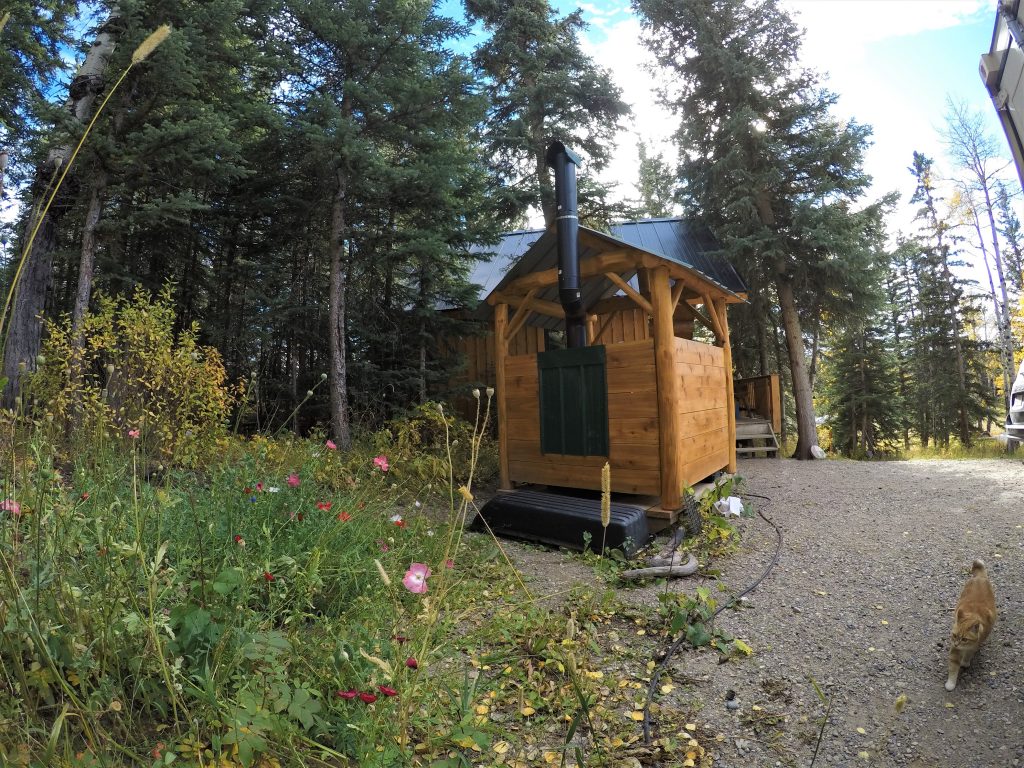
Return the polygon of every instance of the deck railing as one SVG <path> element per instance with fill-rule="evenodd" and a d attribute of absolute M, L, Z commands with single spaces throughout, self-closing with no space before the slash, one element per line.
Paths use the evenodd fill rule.
<path fill-rule="evenodd" d="M 776 435 L 780 434 L 782 423 L 782 413 L 779 377 L 776 373 L 768 375 L 734 380 L 735 403 L 740 414 L 763 418 L 770 422 Z"/>

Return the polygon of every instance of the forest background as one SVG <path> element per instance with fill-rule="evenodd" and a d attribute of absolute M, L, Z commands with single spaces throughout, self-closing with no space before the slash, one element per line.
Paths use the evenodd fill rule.
<path fill-rule="evenodd" d="M 462 6 L 411 1 L 330 3 L 313 0 L 218 0 L 214 2 L 79 2 L 9 3 L 0 66 L 0 146 L 5 150 L 4 223 L 5 288 L 21 272 L 4 317 L 6 396 L 13 403 L 22 374 L 38 366 L 47 322 L 67 316 L 65 340 L 77 345 L 97 291 L 117 297 L 171 285 L 176 330 L 198 324 L 200 341 L 218 349 L 230 379 L 248 387 L 247 429 L 279 425 L 302 404 L 296 430 L 326 423 L 341 447 L 350 442 L 353 423 L 371 428 L 431 397 L 445 397 L 453 368 L 441 341 L 474 330 L 437 308 L 469 305 L 478 297 L 467 279 L 472 262 L 498 233 L 551 217 L 551 184 L 541 159 L 548 140 L 557 136 L 585 156 L 580 208 L 589 224 L 683 213 L 710 224 L 751 287 L 750 303 L 731 313 L 736 374 L 781 373 L 797 456 L 808 456 L 825 415 L 827 446 L 855 456 L 963 444 L 998 428 L 1021 349 L 1022 238 L 1016 181 L 987 117 L 956 99 L 933 107 L 945 137 L 948 173 L 923 151 L 901 160 L 912 219 L 891 230 L 898 197 L 877 192 L 864 168 L 872 129 L 843 111 L 821 72 L 804 68 L 800 24 L 777 2 L 636 0 L 633 8 L 676 151 L 638 143 L 632 177 L 606 182 L 615 139 L 632 114 L 608 69 L 591 55 L 582 12 L 556 10 L 545 1 L 505 3 L 469 0 Z M 99 117 L 44 217 L 38 215 L 89 119 Z M 137 46 L 162 23 L 174 31 L 147 60 L 130 65 Z"/>

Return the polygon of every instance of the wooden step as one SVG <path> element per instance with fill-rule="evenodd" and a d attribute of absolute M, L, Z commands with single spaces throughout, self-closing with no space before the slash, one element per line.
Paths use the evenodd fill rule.
<path fill-rule="evenodd" d="M 769 446 L 753 447 L 738 447 L 736 450 L 737 455 L 743 455 L 759 453 L 760 452 L 773 453 L 779 451 L 778 446 L 770 445 Z"/>

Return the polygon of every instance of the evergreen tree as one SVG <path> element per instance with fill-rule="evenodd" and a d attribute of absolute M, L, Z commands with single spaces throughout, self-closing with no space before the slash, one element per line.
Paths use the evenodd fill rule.
<path fill-rule="evenodd" d="M 944 445 L 948 445 L 951 433 L 955 433 L 964 445 L 971 445 L 971 424 L 989 408 L 984 398 L 980 397 L 973 374 L 985 367 L 980 360 L 981 352 L 976 342 L 969 339 L 965 330 L 968 325 L 961 313 L 965 310 L 963 285 L 951 269 L 961 263 L 957 258 L 951 223 L 939 210 L 941 200 L 936 191 L 932 159 L 915 151 L 910 169 L 917 183 L 911 201 L 921 205 L 916 218 L 921 222 L 920 248 L 915 267 L 917 307 L 916 330 L 918 379 L 929 386 L 932 424 L 919 424 L 919 430 L 926 445 L 929 433 Z"/>
<path fill-rule="evenodd" d="M 402 388 L 381 380 L 387 366 L 380 361 L 390 340 L 391 357 L 409 360 L 407 340 L 413 341 L 417 393 L 424 392 L 426 345 L 431 332 L 424 320 L 426 311 L 461 278 L 457 247 L 473 237 L 473 222 L 483 211 L 472 194 L 460 197 L 478 182 L 478 150 L 465 143 L 483 112 L 471 90 L 466 62 L 449 52 L 446 43 L 463 31 L 450 20 L 437 15 L 429 4 L 398 1 L 336 4 L 317 0 L 296 0 L 290 3 L 289 39 L 303 67 L 291 83 L 291 120 L 307 149 L 306 172 L 317 179 L 320 196 L 309 202 L 325 212 L 329 279 L 327 331 L 330 366 L 331 419 L 334 438 L 341 446 L 349 445 L 349 366 L 364 377 L 361 389 L 370 397 L 369 383 L 374 379 L 386 385 L 373 394 L 375 404 Z M 404 324 L 411 306 L 414 331 Z M 348 306 L 359 307 L 351 320 L 347 317 Z"/>
<path fill-rule="evenodd" d="M 823 400 L 831 428 L 834 448 L 849 456 L 872 456 L 880 450 L 893 450 L 902 436 L 902 405 L 899 364 L 890 342 L 883 330 L 884 318 L 879 314 L 869 320 L 848 325 L 837 324 L 829 337 L 823 376 Z"/>
<path fill-rule="evenodd" d="M 28 142 L 34 131 L 47 130 L 51 117 L 45 109 L 46 94 L 56 87 L 59 76 L 64 73 L 66 66 L 61 56 L 61 48 L 71 44 L 70 27 L 79 5 L 73 0 L 49 0 L 43 13 L 38 4 L 22 0 L 11 0 L 0 7 L 0 92 L 3 96 L 0 100 L 0 200 L 12 197 L 31 169 L 31 159 Z"/>
<path fill-rule="evenodd" d="M 579 10 L 559 19 L 547 0 L 466 0 L 466 12 L 471 20 L 481 22 L 490 36 L 473 55 L 490 106 L 484 130 L 485 150 L 491 162 L 497 186 L 492 192 L 502 198 L 505 220 L 515 221 L 529 205 L 541 209 L 548 227 L 555 221 L 554 188 L 544 156 L 551 139 L 559 139 L 586 158 L 588 170 L 601 170 L 609 160 L 618 123 L 629 111 L 608 71 L 597 66 L 582 50 L 578 38 L 586 27 Z M 580 210 L 588 208 L 587 187 L 580 185 Z"/>
<path fill-rule="evenodd" d="M 708 222 L 749 284 L 774 287 L 784 330 L 797 415 L 797 458 L 809 458 L 816 442 L 815 419 L 801 311 L 817 322 L 818 313 L 859 311 L 871 292 L 870 279 L 878 252 L 870 244 L 880 235 L 883 201 L 854 210 L 869 183 L 861 165 L 870 130 L 852 121 L 840 122 L 829 114 L 836 97 L 820 87 L 814 74 L 799 67 L 800 32 L 775 0 L 633 0 L 643 19 L 647 42 L 659 63 L 673 75 L 662 92 L 665 102 L 681 119 L 675 137 L 680 149 L 679 175 L 683 201 L 691 212 Z"/>
<path fill-rule="evenodd" d="M 675 189 L 675 176 L 662 153 L 649 154 L 649 149 L 642 139 L 638 144 L 637 187 L 639 198 L 635 203 L 635 216 L 642 218 L 661 218 L 671 216 Z"/>

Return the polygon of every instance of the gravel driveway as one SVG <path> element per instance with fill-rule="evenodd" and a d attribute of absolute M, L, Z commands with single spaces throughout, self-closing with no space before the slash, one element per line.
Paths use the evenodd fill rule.
<path fill-rule="evenodd" d="M 773 498 L 765 513 L 783 528 L 784 542 L 779 566 L 750 596 L 750 609 L 722 613 L 721 627 L 753 644 L 756 654 L 741 664 L 718 665 L 711 654 L 688 655 L 697 661 L 685 665 L 707 705 L 702 713 L 710 727 L 725 736 L 716 766 L 808 765 L 814 746 L 800 742 L 815 734 L 822 708 L 807 679 L 811 675 L 834 700 L 817 762 L 819 766 L 874 765 L 1002 767 L 1024 765 L 1024 668 L 1020 654 L 1024 636 L 1024 469 L 1022 461 L 812 462 L 761 459 L 739 463 L 748 491 Z M 953 693 L 943 690 L 952 610 L 973 558 L 985 559 L 996 590 L 999 619 L 988 642 Z M 744 550 L 723 564 L 723 580 L 737 590 L 753 579 L 774 553 L 775 533 L 757 517 L 745 522 Z M 741 709 L 726 711 L 723 700 L 727 689 L 735 690 Z M 763 712 L 787 717 L 774 729 Z M 908 698 L 902 713 L 896 712 L 895 701 L 902 694 Z"/>
<path fill-rule="evenodd" d="M 833 702 L 816 765 L 822 768 L 859 765 L 967 768 L 1024 766 L 1024 551 L 1024 462 L 1012 460 L 877 462 L 752 459 L 739 462 L 749 492 L 771 497 L 771 504 L 753 500 L 784 529 L 784 543 L 779 564 L 740 609 L 723 612 L 718 625 L 755 648 L 751 658 L 721 664 L 713 651 L 681 651 L 670 668 L 679 693 L 675 705 L 695 709 L 703 742 L 713 747 L 716 767 L 809 766 L 824 708 L 808 680 L 813 677 Z M 944 690 L 952 610 L 973 558 L 985 559 L 995 587 L 999 617 L 993 633 L 953 693 Z M 743 537 L 741 551 L 715 564 L 730 589 L 738 591 L 759 575 L 775 551 L 775 532 L 757 517 L 740 521 Z M 624 601 L 654 603 L 658 587 L 621 590 Z M 693 580 L 680 580 L 677 589 L 693 590 Z M 734 709 L 726 708 L 727 692 L 735 692 Z M 901 694 L 907 697 L 902 713 L 894 705 Z M 528 573 L 539 564 L 519 561 Z"/>

